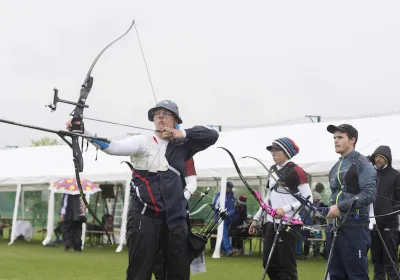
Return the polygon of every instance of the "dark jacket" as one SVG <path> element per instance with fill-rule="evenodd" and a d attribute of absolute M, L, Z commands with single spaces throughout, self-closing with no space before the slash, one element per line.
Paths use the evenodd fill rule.
<path fill-rule="evenodd" d="M 64 222 L 65 221 L 85 222 L 86 220 L 85 212 L 85 207 L 84 207 L 79 194 L 75 195 L 65 194 L 63 194 L 62 199 L 62 203 L 61 207 L 60 214 L 64 214 L 62 212 L 63 207 L 65 210 Z M 65 197 L 67 197 L 66 201 Z"/>
<path fill-rule="evenodd" d="M 244 223 L 247 219 L 247 205 L 243 205 L 236 203 L 234 216 L 232 220 L 233 220 L 231 224 L 231 230 L 236 231 L 236 229 L 244 224 Z"/>
<path fill-rule="evenodd" d="M 386 146 L 379 146 L 371 156 L 371 161 L 374 165 L 375 163 L 374 159 L 377 154 L 383 155 L 388 160 L 388 164 L 382 169 L 377 170 L 378 177 L 377 190 L 377 196 L 376 201 L 374 204 L 374 214 L 377 215 L 387 214 L 391 212 L 400 210 L 400 172 L 396 170 L 392 167 L 392 157 L 390 147 Z M 398 214 L 388 215 L 389 216 L 377 217 L 376 219 L 378 227 L 387 228 L 398 228 L 399 226 Z"/>
<path fill-rule="evenodd" d="M 329 179 L 332 196 L 331 197 L 331 205 L 337 204 L 343 217 L 352 205 L 353 207 L 350 211 L 350 213 L 368 214 L 363 216 L 368 216 L 370 204 L 375 202 L 376 196 L 376 188 L 377 172 L 367 158 L 358 152 L 353 150 L 334 165 L 329 174 Z M 368 217 L 356 218 L 354 216 L 350 216 L 343 226 L 369 226 L 369 221 Z M 338 218 L 338 222 L 341 222 L 341 218 Z"/>
<path fill-rule="evenodd" d="M 149 172 L 146 170 L 139 170 L 133 169 L 132 184 L 135 188 L 132 194 L 131 210 L 137 213 L 165 220 L 169 228 L 173 228 L 181 223 L 182 219 L 186 219 L 187 213 L 187 202 L 183 193 L 184 184 L 182 179 L 177 173 L 170 169 L 165 171 Z M 186 130 L 186 138 L 169 141 L 165 155 L 169 165 L 182 174 L 186 174 L 186 167 L 185 162 L 199 152 L 206 149 L 217 142 L 219 135 L 217 131 L 201 126 L 196 126 Z"/>

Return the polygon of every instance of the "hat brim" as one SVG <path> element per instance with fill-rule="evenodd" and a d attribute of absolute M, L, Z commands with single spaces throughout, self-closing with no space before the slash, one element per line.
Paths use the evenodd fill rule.
<path fill-rule="evenodd" d="M 154 111 L 155 111 L 160 108 L 163 108 L 167 110 L 172 113 L 173 113 L 173 114 L 177 120 L 179 125 L 180 124 L 182 123 L 182 119 L 173 112 L 169 110 L 169 109 L 164 106 L 160 105 L 162 106 L 159 106 L 152 108 L 148 111 L 148 117 L 149 121 L 153 122 L 154 120 L 153 115 Z"/>
<path fill-rule="evenodd" d="M 327 131 L 333 134 L 334 133 L 337 131 L 340 131 L 346 133 L 348 132 L 344 129 L 334 125 L 330 125 L 327 127 Z"/>
<path fill-rule="evenodd" d="M 279 145 L 275 144 L 273 144 L 268 146 L 265 148 L 269 151 L 271 151 L 273 149 L 282 150 L 282 149 Z"/>

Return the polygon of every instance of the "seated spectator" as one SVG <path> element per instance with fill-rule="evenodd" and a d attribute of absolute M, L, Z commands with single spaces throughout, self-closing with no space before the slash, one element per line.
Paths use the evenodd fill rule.
<path fill-rule="evenodd" d="M 234 219 L 231 225 L 230 229 L 230 233 L 232 237 L 232 245 L 235 250 L 239 253 L 243 253 L 243 242 L 242 237 L 248 237 L 249 235 L 248 231 L 250 226 L 251 225 L 246 222 L 247 218 L 247 197 L 243 194 L 238 198 L 240 199 L 235 200 L 235 212 Z"/>

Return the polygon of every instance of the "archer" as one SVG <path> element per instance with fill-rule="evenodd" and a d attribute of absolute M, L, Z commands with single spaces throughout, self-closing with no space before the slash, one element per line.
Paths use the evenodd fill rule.
<path fill-rule="evenodd" d="M 274 178 L 274 174 L 270 174 L 267 185 L 268 191 L 264 201 L 271 207 L 276 210 L 276 216 L 267 215 L 267 221 L 264 226 L 265 228 L 263 258 L 263 265 L 271 279 L 298 279 L 297 270 L 296 251 L 297 237 L 300 233 L 301 226 L 290 226 L 294 231 L 298 232 L 298 235 L 291 231 L 282 230 L 279 234 L 277 230 L 283 216 L 295 214 L 296 219 L 300 216 L 295 212 L 302 204 L 289 192 L 295 193 L 299 193 L 304 197 L 309 197 L 311 203 L 311 189 L 309 185 L 306 173 L 302 168 L 290 160 L 300 151 L 298 147 L 293 140 L 286 137 L 274 140 L 272 144 L 266 148 L 271 152 L 273 159 L 276 164 L 271 167 L 271 171 L 275 171 L 279 178 Z M 262 209 L 261 207 L 254 217 L 254 219 L 249 229 L 249 234 L 255 234 L 257 225 L 261 220 Z M 270 252 L 274 246 L 273 241 L 276 234 L 280 235 L 279 240 L 276 245 L 276 249 L 271 256 Z M 269 260 L 271 265 L 267 266 Z M 289 188 L 290 192 L 287 191 L 286 188 Z"/>
<path fill-rule="evenodd" d="M 333 234 L 328 234 L 326 238 L 326 249 L 331 251 L 328 259 L 327 270 L 325 274 L 325 280 L 328 272 L 331 280 L 348 279 L 369 279 L 368 274 L 368 252 L 371 241 L 371 235 L 369 231 L 369 222 L 368 215 L 363 218 L 352 217 L 350 214 L 352 208 L 362 216 L 369 213 L 369 206 L 376 200 L 376 187 L 377 173 L 370 162 L 365 157 L 355 150 L 355 146 L 358 140 L 358 131 L 352 126 L 348 124 L 342 124 L 338 126 L 330 125 L 326 129 L 334 135 L 335 152 L 341 155 L 340 159 L 331 169 L 329 175 L 329 179 L 332 196 L 331 197 L 331 206 L 327 217 L 332 219 L 335 224 L 333 228 Z M 348 215 L 340 215 L 346 213 Z"/>
<path fill-rule="evenodd" d="M 185 161 L 191 158 L 197 153 L 206 149 L 215 143 L 219 136 L 217 131 L 200 126 L 179 130 L 175 128 L 177 124 L 181 124 L 182 120 L 179 114 L 178 106 L 172 101 L 166 100 L 160 102 L 148 111 L 148 120 L 154 122 L 155 130 L 154 135 L 136 135 L 120 140 L 112 140 L 108 143 L 94 139 L 89 142 L 109 155 L 130 156 L 132 164 L 131 199 L 127 225 L 127 245 L 129 249 L 129 263 L 126 274 L 126 279 L 135 280 L 150 280 L 158 252 L 163 251 L 163 264 L 165 279 L 180 279 L 185 280 L 190 278 L 190 266 L 188 246 L 187 202 L 183 191 L 184 187 L 182 177 L 186 170 Z M 85 128 L 85 134 L 94 135 L 91 131 Z M 71 121 L 67 121 L 67 128 L 71 130 Z"/>

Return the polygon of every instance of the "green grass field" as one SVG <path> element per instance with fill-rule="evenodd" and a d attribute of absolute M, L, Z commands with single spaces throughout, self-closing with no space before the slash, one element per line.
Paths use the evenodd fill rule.
<path fill-rule="evenodd" d="M 22 279 L 26 280 L 41 279 L 125 279 L 125 270 L 127 266 L 127 249 L 120 253 L 115 252 L 116 247 L 112 247 L 105 245 L 101 248 L 87 246 L 82 253 L 67 252 L 63 252 L 63 246 L 55 247 L 43 247 L 39 241 L 17 241 L 12 245 L 8 247 L 8 240 L 0 240 L 0 280 Z M 207 272 L 194 275 L 190 278 L 195 280 L 254 279 L 261 279 L 263 271 L 261 261 L 261 257 L 256 253 L 250 256 L 234 256 L 229 258 L 225 257 L 218 259 L 213 259 L 208 251 L 206 254 L 206 264 Z M 298 267 L 299 279 L 310 280 L 321 280 L 324 274 L 326 261 L 320 258 L 315 258 L 311 257 L 307 260 L 298 261 Z M 372 275 L 372 269 L 370 265 L 370 275 Z"/>

